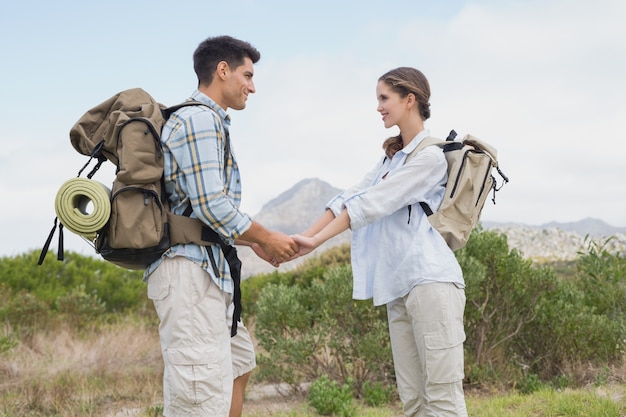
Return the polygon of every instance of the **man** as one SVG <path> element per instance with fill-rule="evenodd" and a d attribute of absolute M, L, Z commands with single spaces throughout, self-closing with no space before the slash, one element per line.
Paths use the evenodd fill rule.
<path fill-rule="evenodd" d="M 163 383 L 165 416 L 240 416 L 245 388 L 251 371 L 256 366 L 254 349 L 248 331 L 240 321 L 236 327 L 236 334 L 231 338 L 234 291 L 238 289 L 231 275 L 231 270 L 219 245 L 207 247 L 188 244 L 174 246 L 147 269 L 148 295 L 153 301 L 160 320 L 159 332 L 165 368 Z M 229 136 L 230 117 L 226 114 L 227 109 L 244 110 L 248 95 L 255 92 L 253 64 L 260 60 L 260 53 L 248 43 L 228 36 L 206 38 L 193 53 L 194 69 L 198 78 L 198 87 L 190 98 L 206 105 L 184 107 L 173 114 L 164 127 L 161 140 L 164 150 L 164 172 L 166 189 L 173 211 L 178 214 L 190 213 L 212 228 L 227 243 L 251 246 L 256 254 L 276 266 L 298 251 L 298 245 L 285 234 L 268 230 L 239 210 L 241 195 L 240 175 Z"/>

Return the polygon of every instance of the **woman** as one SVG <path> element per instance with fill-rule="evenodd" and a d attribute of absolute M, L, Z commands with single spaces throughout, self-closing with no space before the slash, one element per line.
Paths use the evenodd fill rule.
<path fill-rule="evenodd" d="M 430 117 L 430 89 L 428 81 L 418 69 L 400 66 L 379 77 L 376 90 L 379 112 L 386 128 L 397 126 L 401 133 L 384 141 L 385 155 L 375 167 L 359 184 L 339 194 L 328 203 L 326 212 L 306 231 L 293 237 L 300 245 L 299 257 L 310 252 L 329 239 L 349 228 L 353 231 L 351 254 L 354 280 L 353 296 L 356 300 L 373 298 L 374 305 L 387 305 L 390 336 L 398 388 L 406 416 L 467 416 L 462 383 L 464 375 L 463 344 L 464 340 L 463 315 L 465 304 L 464 282 L 461 269 L 453 253 L 439 233 L 433 228 L 419 203 L 423 201 L 433 208 L 441 204 L 447 179 L 447 162 L 440 147 L 430 146 L 421 151 L 409 163 L 404 164 L 406 157 L 430 133 L 424 127 L 424 121 Z"/>

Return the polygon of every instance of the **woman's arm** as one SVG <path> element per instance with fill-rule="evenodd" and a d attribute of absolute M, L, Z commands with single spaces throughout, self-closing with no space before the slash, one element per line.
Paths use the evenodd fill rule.
<path fill-rule="evenodd" d="M 314 235 L 320 231 L 334 219 L 336 218 L 334 214 L 331 209 L 327 209 L 323 215 L 319 217 L 317 221 L 311 225 L 308 229 L 307 229 L 299 234 L 303 236 L 310 237 Z"/>
<path fill-rule="evenodd" d="M 311 237 L 303 234 L 291 236 L 299 246 L 299 252 L 289 260 L 295 259 L 297 257 L 305 255 L 311 252 L 331 238 L 350 228 L 350 218 L 347 210 L 345 209 L 335 218 L 330 211 L 333 220 L 324 222 L 328 217 L 327 213 L 310 228 L 306 232 L 315 231 Z M 320 228 L 323 223 L 325 225 Z"/>

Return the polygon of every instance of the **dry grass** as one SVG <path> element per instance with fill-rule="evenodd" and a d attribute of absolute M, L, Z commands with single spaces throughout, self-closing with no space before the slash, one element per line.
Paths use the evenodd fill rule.
<path fill-rule="evenodd" d="M 21 343 L 0 357 L 0 416 L 106 416 L 116 409 L 121 409 L 127 404 L 137 407 L 148 408 L 161 402 L 161 383 L 162 361 L 156 329 L 148 329 L 138 324 L 126 323 L 101 330 L 87 337 L 80 337 L 67 330 L 60 330 L 52 334 L 36 334 L 28 346 Z"/>
<path fill-rule="evenodd" d="M 81 336 L 65 329 L 52 333 L 35 335 L 27 344 L 19 343 L 9 351 L 0 354 L 0 417 L 67 417 L 71 416 L 102 417 L 161 417 L 162 398 L 161 383 L 163 365 L 156 326 L 129 321 L 100 329 Z M 245 417 L 276 417 L 317 416 L 302 398 L 288 398 L 269 386 L 251 385 L 248 390 L 244 410 Z M 534 400 L 541 403 L 565 401 L 561 398 L 538 396 L 538 400 L 514 394 L 468 392 L 468 406 L 474 415 L 519 416 L 512 411 L 521 403 L 530 401 L 529 407 L 535 407 Z M 626 387 L 622 378 L 626 373 L 626 365 L 620 369 L 612 369 L 606 385 L 592 386 L 582 391 L 592 395 L 592 399 L 609 399 L 618 404 L 623 404 Z M 377 417 L 401 417 L 400 404 L 393 404 L 379 409 L 359 409 L 359 415 Z M 589 398 L 577 400 L 583 409 Z M 626 414 L 612 414 L 607 416 L 621 416 Z M 0 340 L 4 336 L 0 328 Z M 492 407 L 495 411 L 487 412 Z"/>

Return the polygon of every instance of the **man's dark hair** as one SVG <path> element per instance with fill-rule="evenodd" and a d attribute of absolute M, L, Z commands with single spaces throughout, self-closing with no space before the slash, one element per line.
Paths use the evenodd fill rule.
<path fill-rule="evenodd" d="M 198 78 L 198 85 L 208 85 L 212 82 L 218 63 L 225 60 L 233 70 L 242 65 L 246 57 L 250 58 L 253 63 L 260 61 L 260 52 L 249 43 L 229 36 L 218 36 L 209 38 L 200 43 L 193 55 L 194 67 L 195 72 Z"/>

